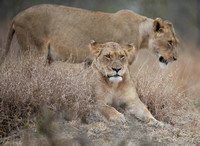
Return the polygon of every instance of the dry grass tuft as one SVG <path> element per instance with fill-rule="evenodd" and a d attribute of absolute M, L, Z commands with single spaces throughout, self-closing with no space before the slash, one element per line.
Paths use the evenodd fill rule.
<path fill-rule="evenodd" d="M 164 71 L 161 69 L 155 67 L 151 67 L 148 65 L 146 65 L 138 69 L 135 74 L 135 78 L 137 90 L 137 92 L 142 102 L 146 104 L 148 108 L 155 117 L 157 119 L 168 123 L 173 124 L 172 119 L 174 114 L 173 113 L 177 110 L 184 110 L 186 103 L 185 98 L 186 100 L 185 92 L 181 92 L 179 89 L 178 78 L 176 78 L 178 73 L 176 72 L 168 71 Z"/>
<path fill-rule="evenodd" d="M 195 62 L 198 60 L 198 57 L 194 57 L 195 51 L 193 55 L 187 52 L 181 52 L 178 61 L 171 64 L 165 69 L 160 69 L 159 67 L 157 58 L 149 56 L 148 58 L 146 57 L 148 52 L 143 51 L 139 55 L 139 60 L 135 63 L 136 68 L 131 68 L 136 84 L 137 92 L 140 98 L 147 106 L 156 119 L 167 122 L 168 123 L 175 124 L 173 120 L 176 111 L 179 111 L 183 113 L 186 109 L 193 107 L 191 99 L 198 98 L 197 96 L 198 90 L 196 85 L 195 88 L 190 88 L 199 83 L 198 79 L 200 68 L 197 67 Z M 200 52 L 196 51 L 196 55 Z"/>
<path fill-rule="evenodd" d="M 92 92 L 90 84 L 90 81 L 88 81 L 83 77 L 88 73 L 84 71 L 83 64 L 73 65 L 73 70 L 71 70 L 72 65 L 68 63 L 56 63 L 50 66 L 44 64 L 44 58 L 36 58 L 33 53 L 29 53 L 24 56 L 20 57 L 17 59 L 11 57 L 5 61 L 2 65 L 0 69 L 0 124 L 1 128 L 0 134 L 2 137 L 6 136 L 9 132 L 18 127 L 29 124 L 32 120 L 32 117 L 37 114 L 42 106 L 47 105 L 48 108 L 55 112 L 59 112 L 61 116 L 67 119 L 74 119 L 87 117 L 94 105 L 90 103 L 92 103 Z"/>

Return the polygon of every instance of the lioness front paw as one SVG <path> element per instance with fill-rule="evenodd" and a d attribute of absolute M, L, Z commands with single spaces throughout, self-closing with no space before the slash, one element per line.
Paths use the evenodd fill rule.
<path fill-rule="evenodd" d="M 120 123 L 124 123 L 123 124 L 127 121 L 126 120 L 123 114 L 119 113 L 117 115 L 113 116 L 110 117 L 110 120 L 114 122 Z"/>
<path fill-rule="evenodd" d="M 150 122 L 149 120 L 148 125 L 156 127 L 164 128 L 165 124 L 164 123 L 159 121 L 155 119 L 150 119 Z"/>

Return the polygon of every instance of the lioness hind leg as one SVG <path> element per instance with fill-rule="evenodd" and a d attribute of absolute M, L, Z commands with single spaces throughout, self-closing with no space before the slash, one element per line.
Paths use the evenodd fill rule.
<path fill-rule="evenodd" d="M 46 51 L 44 51 L 45 53 L 44 52 L 45 56 L 44 54 L 46 62 L 49 66 L 53 61 L 53 60 L 50 53 L 50 44 L 49 42 L 46 46 Z M 44 48 L 43 50 L 45 50 Z"/>
<path fill-rule="evenodd" d="M 48 40 L 44 41 L 44 42 L 41 48 L 40 53 L 43 58 L 44 56 L 45 62 L 45 64 L 49 65 L 53 62 L 55 61 L 52 56 L 51 53 L 51 49 L 50 42 L 51 41 Z"/>

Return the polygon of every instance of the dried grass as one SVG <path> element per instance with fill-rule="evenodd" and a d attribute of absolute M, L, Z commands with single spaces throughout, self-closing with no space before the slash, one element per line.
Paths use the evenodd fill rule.
<path fill-rule="evenodd" d="M 73 65 L 73 70 L 70 69 L 72 65 L 65 63 L 57 63 L 50 66 L 44 64 L 44 58 L 36 58 L 32 53 L 28 53 L 28 54 L 17 59 L 11 57 L 4 62 L 1 67 L 0 72 L 0 130 L 1 128 L 0 134 L 2 137 L 6 136 L 9 132 L 18 127 L 29 124 L 29 122 L 32 122 L 32 117 L 37 114 L 42 106 L 47 105 L 48 108 L 55 112 L 62 113 L 61 116 L 67 119 L 71 119 L 84 118 L 90 113 L 93 106 L 92 101 L 92 92 L 90 82 L 84 78 L 84 74 L 88 74 L 84 71 L 83 64 Z"/>
<path fill-rule="evenodd" d="M 179 89 L 180 85 L 178 83 L 177 72 L 171 71 L 164 71 L 160 69 L 154 65 L 153 67 L 148 64 L 145 65 L 139 68 L 134 75 L 138 94 L 143 103 L 145 103 L 149 109 L 156 119 L 172 124 L 174 124 L 172 120 L 174 115 L 173 113 L 177 110 L 184 110 L 184 108 L 187 104 L 185 100 L 186 98 L 185 92 L 181 92 Z"/>
<path fill-rule="evenodd" d="M 183 112 L 189 108 L 192 109 L 194 100 L 198 100 L 198 96 L 196 96 L 199 91 L 198 88 L 199 86 L 193 86 L 199 84 L 200 67 L 197 67 L 196 61 L 199 60 L 200 55 L 198 51 L 195 51 L 191 54 L 186 51 L 180 53 L 178 61 L 171 64 L 165 69 L 160 69 L 158 63 L 157 57 L 150 57 L 152 56 L 147 57 L 148 52 L 144 51 L 139 54 L 138 58 L 139 58 L 135 65 L 136 67 L 131 68 L 131 72 L 133 72 L 134 79 L 136 84 L 137 92 L 140 98 L 147 106 L 156 119 L 172 124 L 175 124 L 173 120 L 176 111 Z M 193 55 L 196 54 L 196 57 Z"/>

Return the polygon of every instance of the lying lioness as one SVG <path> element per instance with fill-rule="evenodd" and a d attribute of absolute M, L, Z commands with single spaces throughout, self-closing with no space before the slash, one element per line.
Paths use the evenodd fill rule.
<path fill-rule="evenodd" d="M 94 85 L 93 84 L 95 94 L 97 99 L 98 106 L 101 113 L 106 117 L 111 120 L 124 122 L 125 120 L 124 116 L 113 107 L 118 107 L 121 105 L 125 105 L 125 110 L 135 116 L 139 119 L 146 122 L 151 125 L 156 126 L 163 126 L 163 123 L 156 120 L 151 114 L 143 103 L 139 99 L 133 82 L 130 76 L 128 68 L 128 57 L 130 57 L 130 54 L 134 53 L 135 49 L 134 45 L 122 46 L 117 43 L 111 42 L 100 44 L 102 43 L 97 43 L 93 41 L 90 45 L 90 49 L 94 57 L 92 65 L 91 70 L 96 79 Z M 91 75 L 89 73 L 89 78 Z"/>
<path fill-rule="evenodd" d="M 82 62 L 89 58 L 90 60 L 90 52 L 88 48 L 88 45 L 92 39 L 98 42 L 106 42 L 113 41 L 122 45 L 134 43 L 136 49 L 134 54 L 130 55 L 129 60 L 129 64 L 132 64 L 138 51 L 143 48 L 147 48 L 151 50 L 159 56 L 159 61 L 164 65 L 177 59 L 177 43 L 178 43 L 173 26 L 170 22 L 158 18 L 154 20 L 137 14 L 128 10 L 122 10 L 115 13 L 107 13 L 91 11 L 64 6 L 45 4 L 34 6 L 20 13 L 13 19 L 7 40 L 7 43 L 2 57 L 0 63 L 2 62 L 9 50 L 13 35 L 16 33 L 17 39 L 22 51 L 23 52 L 29 48 L 38 50 L 41 55 L 46 55 L 49 48 L 50 52 L 50 55 L 53 61 L 58 60 L 66 60 L 70 58 L 75 62 Z"/>

